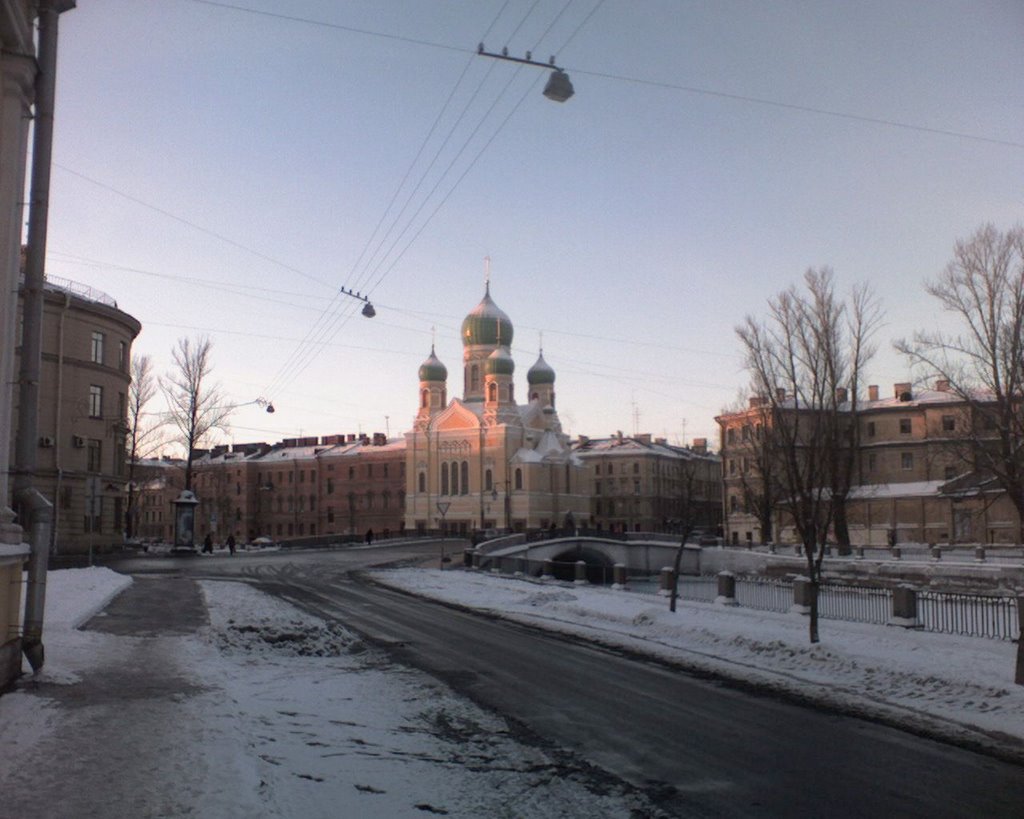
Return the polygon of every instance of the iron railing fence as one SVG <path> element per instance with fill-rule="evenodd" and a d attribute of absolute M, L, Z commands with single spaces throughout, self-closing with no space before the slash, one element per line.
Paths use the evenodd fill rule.
<path fill-rule="evenodd" d="M 820 584 L 818 597 L 819 609 L 819 616 L 824 619 L 831 619 L 850 622 L 858 622 L 885 625 L 892 619 L 893 606 L 891 589 L 857 586 L 824 582 Z"/>
<path fill-rule="evenodd" d="M 1021 639 L 1017 609 L 1018 602 L 1016 597 L 962 593 L 922 591 L 917 593 L 917 612 L 922 628 L 927 631 L 1006 640 Z"/>
<path fill-rule="evenodd" d="M 793 586 L 792 582 L 780 579 L 751 577 L 737 577 L 735 585 L 736 600 L 739 606 L 764 611 L 787 613 L 793 606 Z"/>

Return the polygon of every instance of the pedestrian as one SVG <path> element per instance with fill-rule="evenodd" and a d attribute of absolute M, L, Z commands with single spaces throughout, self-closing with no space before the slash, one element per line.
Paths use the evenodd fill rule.
<path fill-rule="evenodd" d="M 202 552 L 207 553 L 213 553 L 213 545 L 211 533 L 207 533 L 204 540 Z"/>
<path fill-rule="evenodd" d="M 372 527 L 366 531 L 365 541 L 367 545 L 372 544 L 373 540 L 373 532 Z"/>
<path fill-rule="evenodd" d="M 235 555 L 236 542 L 235 538 L 233 534 L 229 534 L 226 542 L 231 556 Z"/>

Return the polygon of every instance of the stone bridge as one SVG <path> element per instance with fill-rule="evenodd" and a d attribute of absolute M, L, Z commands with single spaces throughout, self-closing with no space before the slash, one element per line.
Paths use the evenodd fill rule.
<path fill-rule="evenodd" d="M 588 576 L 594 580 L 610 582 L 613 566 L 624 565 L 629 573 L 635 575 L 657 575 L 663 567 L 673 565 L 678 548 L 678 540 L 654 537 L 633 539 L 609 538 L 590 535 L 574 535 L 542 540 L 528 541 L 521 535 L 513 535 L 483 543 L 474 549 L 467 550 L 474 565 L 482 569 L 518 567 L 513 569 L 535 576 L 541 576 L 546 560 L 559 564 L 574 564 L 581 561 L 588 566 Z M 682 574 L 700 574 L 700 546 L 686 545 L 680 569 Z"/>

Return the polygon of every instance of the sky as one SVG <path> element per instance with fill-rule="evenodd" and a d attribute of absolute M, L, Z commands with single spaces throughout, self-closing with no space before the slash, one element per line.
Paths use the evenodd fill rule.
<path fill-rule="evenodd" d="M 110 295 L 144 325 L 134 352 L 152 356 L 157 373 L 166 372 L 176 339 L 207 334 L 213 341 L 214 376 L 237 409 L 220 442 L 269 441 L 293 436 L 408 431 L 417 408 L 417 369 L 434 344 L 449 373 L 449 396 L 462 395 L 460 321 L 482 298 L 488 257 L 492 298 L 512 319 L 519 394 L 540 348 L 556 373 L 557 405 L 564 429 L 573 436 L 647 432 L 675 443 L 718 436 L 714 419 L 748 384 L 735 327 L 813 267 L 830 266 L 843 293 L 861 282 L 873 287 L 886 314 L 867 381 L 884 386 L 928 374 L 910 372 L 890 343 L 917 330 L 952 326 L 923 288 L 951 259 L 954 243 L 989 221 L 1004 230 L 1024 220 L 1024 7 L 1018 2 L 911 0 L 860 3 L 565 0 L 346 0 L 162 0 L 82 0 L 61 18 L 47 274 L 86 284 Z M 480 41 L 491 51 L 555 60 L 570 76 L 576 95 L 561 105 L 541 96 L 548 71 L 476 55 Z M 338 288 L 368 295 L 377 317 L 361 317 L 362 303 Z M 264 414 L 256 399 L 272 401 L 275 414 Z"/>

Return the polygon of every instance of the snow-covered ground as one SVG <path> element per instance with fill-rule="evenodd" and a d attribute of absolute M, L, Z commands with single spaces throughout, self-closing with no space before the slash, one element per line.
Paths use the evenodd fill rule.
<path fill-rule="evenodd" d="M 373 572 L 376 582 L 590 641 L 653 656 L 692 668 L 960 741 L 995 748 L 1024 760 L 1024 686 L 1014 684 L 1016 645 L 1011 642 L 928 633 L 900 628 L 823 620 L 820 624 L 821 643 L 809 645 L 806 617 L 796 614 L 778 614 L 680 600 L 673 614 L 664 598 L 634 592 L 503 577 L 483 572 L 398 569 Z"/>
<path fill-rule="evenodd" d="M 500 718 L 479 708 L 422 673 L 395 664 L 342 627 L 319 620 L 241 583 L 202 582 L 210 625 L 197 634 L 130 637 L 77 629 L 132 580 L 104 568 L 50 572 L 48 583 L 45 668 L 0 700 L 0 814 L 21 817 L 150 816 L 247 817 L 408 817 L 434 814 L 458 817 L 655 816 L 644 796 L 601 778 L 554 749 L 540 748 Z"/>

